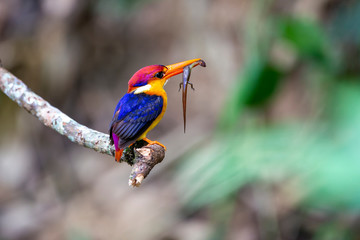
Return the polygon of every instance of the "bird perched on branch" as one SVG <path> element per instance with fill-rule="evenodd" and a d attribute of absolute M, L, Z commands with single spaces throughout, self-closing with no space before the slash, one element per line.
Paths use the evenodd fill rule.
<path fill-rule="evenodd" d="M 167 95 L 164 89 L 164 86 L 169 78 L 183 72 L 184 67 L 191 65 L 195 66 L 201 63 L 202 59 L 193 59 L 166 66 L 162 65 L 153 65 L 145 67 L 137 71 L 128 82 L 128 91 L 120 100 L 117 105 L 114 112 L 109 131 L 111 140 L 114 144 L 116 149 L 115 156 L 115 161 L 120 161 L 124 149 L 138 140 L 143 140 L 151 144 L 158 144 L 166 149 L 164 145 L 156 141 L 152 141 L 146 138 L 147 133 L 155 127 L 161 120 L 166 110 L 167 104 Z"/>

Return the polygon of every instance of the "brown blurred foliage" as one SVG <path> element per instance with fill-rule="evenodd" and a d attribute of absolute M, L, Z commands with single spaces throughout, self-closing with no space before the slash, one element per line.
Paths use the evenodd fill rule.
<path fill-rule="evenodd" d="M 226 108 L 224 102 L 233 86 L 245 55 L 245 30 L 259 26 L 249 26 L 254 7 L 260 1 L 240 0 L 168 0 L 134 1 L 116 0 L 1 0 L 0 5 L 0 57 L 5 68 L 21 79 L 38 94 L 80 123 L 103 132 L 107 132 L 113 109 L 120 98 L 126 91 L 128 78 L 141 67 L 153 64 L 169 64 L 188 59 L 200 57 L 206 61 L 208 67 L 204 69 L 194 69 L 191 76 L 197 91 L 189 93 L 187 132 L 184 136 L 182 128 L 181 95 L 178 91 L 180 76 L 170 81 L 166 87 L 169 98 L 168 110 L 159 126 L 152 131 L 150 138 L 158 140 L 167 146 L 166 158 L 150 175 L 141 188 L 132 190 L 127 185 L 130 166 L 116 164 L 113 159 L 75 145 L 53 131 L 43 126 L 4 95 L 0 93 L 0 239 L 199 239 L 209 239 L 214 227 L 220 225 L 213 219 L 212 214 L 228 214 L 225 203 L 224 212 L 216 213 L 203 209 L 197 212 L 185 212 L 179 198 L 179 183 L 173 180 L 177 159 L 189 150 L 194 150 L 211 136 L 221 112 Z M 333 19 L 334 14 L 344 3 L 338 0 L 275 0 L 267 2 L 270 6 L 267 14 L 280 15 L 298 15 L 317 20 L 325 24 Z M 252 196 L 259 196 L 246 188 L 240 196 L 239 209 L 225 229 L 227 239 L 273 239 L 263 235 L 254 211 L 242 202 L 253 202 Z M 311 103 L 298 104 L 298 98 L 303 93 L 296 80 L 298 71 L 294 71 L 290 85 L 284 88 L 280 95 L 289 101 L 278 101 L 269 112 L 271 118 L 283 118 L 308 114 Z M 358 56 L 353 51 L 355 45 L 350 42 L 344 51 L 350 58 Z M 284 227 L 284 232 L 291 237 L 297 226 L 290 223 Z M 288 239 L 308 239 L 307 231 L 299 231 L 298 235 Z M 346 69 L 352 73 L 360 68 L 355 63 Z M 286 54 L 280 54 L 279 58 L 290 62 Z M 291 212 L 294 221 L 303 216 Z M 305 222 L 312 228 L 312 218 Z"/>

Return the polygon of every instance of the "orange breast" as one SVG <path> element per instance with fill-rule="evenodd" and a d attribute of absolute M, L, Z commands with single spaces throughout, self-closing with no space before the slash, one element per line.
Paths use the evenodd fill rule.
<path fill-rule="evenodd" d="M 162 111 L 160 114 L 149 127 L 137 140 L 139 140 L 145 138 L 148 132 L 152 130 L 161 120 L 164 115 L 165 112 L 167 107 L 167 95 L 164 89 L 163 88 L 165 81 L 159 80 L 153 80 L 155 81 L 150 81 L 149 83 L 151 86 L 152 87 L 148 90 L 143 92 L 150 95 L 154 95 L 161 96 L 163 99 L 163 106 Z"/>

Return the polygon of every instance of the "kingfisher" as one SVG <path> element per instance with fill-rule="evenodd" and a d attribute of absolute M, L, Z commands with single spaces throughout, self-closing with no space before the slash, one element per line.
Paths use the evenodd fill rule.
<path fill-rule="evenodd" d="M 162 146 L 166 150 L 165 146 L 159 142 L 150 140 L 146 137 L 147 133 L 155 127 L 161 120 L 167 108 L 167 95 L 164 89 L 165 85 L 170 78 L 183 72 L 184 68 L 189 65 L 194 66 L 201 64 L 202 60 L 198 58 L 169 65 L 153 65 L 144 67 L 137 71 L 131 78 L 128 83 L 128 88 L 127 92 L 119 101 L 115 109 L 110 126 L 109 132 L 111 143 L 115 144 L 115 160 L 119 163 L 124 149 L 139 140 L 145 140 L 149 145 L 156 144 Z"/>

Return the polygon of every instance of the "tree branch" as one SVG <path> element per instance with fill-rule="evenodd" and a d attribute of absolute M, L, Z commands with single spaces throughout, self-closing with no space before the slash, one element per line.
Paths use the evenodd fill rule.
<path fill-rule="evenodd" d="M 96 131 L 78 123 L 62 112 L 58 109 L 52 106 L 45 100 L 33 92 L 19 79 L 3 68 L 0 67 L 0 88 L 6 95 L 20 106 L 40 120 L 44 125 L 53 129 L 62 135 L 66 136 L 71 141 L 80 145 L 94 150 L 101 153 L 113 156 L 115 151 L 114 146 L 110 144 L 109 135 Z M 137 142 L 134 146 L 125 150 L 122 160 L 133 166 L 132 174 L 130 175 L 129 186 L 140 186 L 142 181 L 156 164 L 162 161 L 165 155 L 165 149 L 158 145 L 144 146 L 143 142 Z M 140 146 L 140 150 L 136 148 Z"/>

